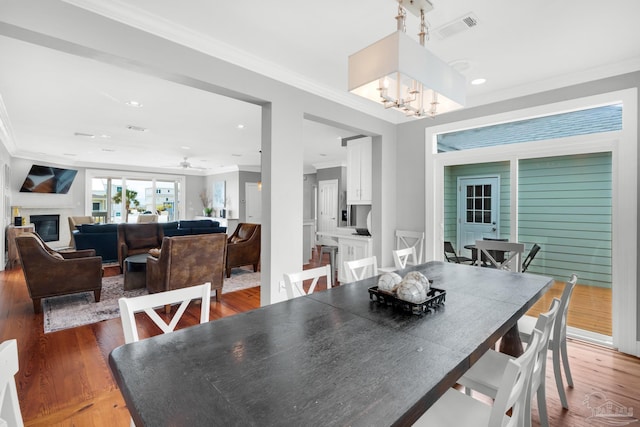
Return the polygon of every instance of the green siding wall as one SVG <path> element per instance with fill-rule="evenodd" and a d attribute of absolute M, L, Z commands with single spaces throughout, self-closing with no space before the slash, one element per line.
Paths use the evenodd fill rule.
<path fill-rule="evenodd" d="M 528 272 L 548 275 L 564 281 L 574 272 L 578 275 L 580 283 L 611 288 L 611 243 L 612 165 L 610 152 L 585 155 L 568 156 L 520 161 L 519 198 L 519 240 L 529 248 L 536 242 L 542 247 Z"/>
<path fill-rule="evenodd" d="M 491 163 L 453 166 L 446 167 L 444 174 L 444 232 L 445 240 L 451 241 L 456 247 L 457 237 L 457 226 L 456 222 L 457 214 L 457 194 L 456 187 L 458 177 L 472 177 L 500 175 L 500 222 L 499 237 L 504 238 L 508 238 L 510 234 L 511 221 L 509 216 L 510 208 L 510 169 L 508 161 Z M 456 248 L 460 253 L 460 248 Z"/>

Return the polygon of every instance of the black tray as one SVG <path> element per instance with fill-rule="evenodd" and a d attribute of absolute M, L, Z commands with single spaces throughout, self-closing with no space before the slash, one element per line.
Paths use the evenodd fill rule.
<path fill-rule="evenodd" d="M 427 313 L 435 309 L 444 304 L 446 295 L 446 291 L 442 289 L 431 287 L 427 294 L 427 299 L 419 303 L 415 303 L 399 299 L 394 294 L 378 290 L 378 286 L 373 286 L 368 289 L 371 300 L 374 300 L 381 304 L 388 305 L 398 308 L 406 312 L 414 314 L 420 314 Z"/>

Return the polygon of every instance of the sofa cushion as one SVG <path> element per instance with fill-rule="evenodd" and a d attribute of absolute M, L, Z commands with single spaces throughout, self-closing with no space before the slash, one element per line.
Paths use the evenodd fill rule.
<path fill-rule="evenodd" d="M 206 228 L 213 227 L 213 221 L 205 220 L 181 220 L 180 223 L 179 228 Z M 220 224 L 218 222 L 218 224 L 216 226 Z"/>
<path fill-rule="evenodd" d="M 178 229 L 179 225 L 179 222 L 177 221 L 171 221 L 173 222 L 162 223 L 162 226 L 163 230 L 173 230 Z"/>
<path fill-rule="evenodd" d="M 117 224 L 83 224 L 76 227 L 81 233 L 117 233 Z"/>

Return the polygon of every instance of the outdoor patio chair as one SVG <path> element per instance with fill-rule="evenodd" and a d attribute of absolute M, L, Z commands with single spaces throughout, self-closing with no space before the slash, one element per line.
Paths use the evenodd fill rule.
<path fill-rule="evenodd" d="M 444 241 L 444 250 L 445 258 L 448 262 L 452 262 L 460 264 L 472 264 L 474 263 L 473 259 L 463 256 L 458 256 L 458 255 L 453 245 L 450 241 Z"/>
<path fill-rule="evenodd" d="M 523 262 L 522 267 L 522 272 L 525 272 L 541 248 L 538 244 L 534 244 L 530 251 Z"/>

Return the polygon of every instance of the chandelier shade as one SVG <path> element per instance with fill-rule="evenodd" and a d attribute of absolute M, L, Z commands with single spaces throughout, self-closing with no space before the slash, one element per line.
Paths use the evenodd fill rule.
<path fill-rule="evenodd" d="M 465 104 L 466 78 L 423 46 L 408 36 L 405 32 L 399 30 L 348 57 L 348 88 L 350 92 L 382 104 L 387 108 L 395 108 L 410 116 L 419 117 L 432 116 L 462 108 Z"/>

